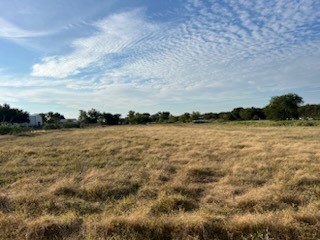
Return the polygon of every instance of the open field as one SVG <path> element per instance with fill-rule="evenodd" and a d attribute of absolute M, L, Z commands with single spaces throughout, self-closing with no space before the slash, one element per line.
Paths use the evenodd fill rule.
<path fill-rule="evenodd" d="M 0 136 L 0 239 L 320 239 L 320 127 L 261 127 L 234 125 L 220 125 L 216 124 L 186 125 L 127 126 L 29 133 L 23 136 Z"/>

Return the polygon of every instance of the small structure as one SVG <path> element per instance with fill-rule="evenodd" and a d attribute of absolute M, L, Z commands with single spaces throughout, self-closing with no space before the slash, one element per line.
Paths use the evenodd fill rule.
<path fill-rule="evenodd" d="M 34 115 L 29 115 L 29 124 L 27 124 L 31 127 L 41 127 L 43 124 L 43 120 L 41 116 L 42 115 L 36 114 L 32 114 Z"/>

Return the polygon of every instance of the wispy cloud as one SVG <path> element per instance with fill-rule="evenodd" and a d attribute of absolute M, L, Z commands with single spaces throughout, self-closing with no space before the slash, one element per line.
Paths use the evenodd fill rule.
<path fill-rule="evenodd" d="M 76 39 L 72 46 L 74 51 L 67 55 L 44 58 L 42 62 L 33 66 L 32 75 L 62 78 L 78 74 L 83 70 L 92 67 L 98 67 L 108 73 L 114 74 L 115 71 L 140 77 L 180 81 L 186 82 L 186 78 L 194 77 L 198 72 L 202 79 L 208 79 L 208 76 L 217 76 L 227 68 L 236 70 L 241 63 L 248 61 L 263 63 L 288 60 L 319 51 L 319 46 L 309 25 L 317 23 L 317 3 L 313 1 L 287 1 L 286 3 L 275 1 L 271 4 L 266 5 L 259 1 L 253 4 L 249 4 L 245 2 L 231 1 L 227 3 L 193 1 L 189 1 L 186 7 L 187 12 L 181 16 L 180 24 L 160 23 L 150 22 L 140 10 L 113 15 L 95 24 L 98 30 L 92 37 Z M 108 63 L 115 60 L 119 63 L 116 68 Z M 110 72 L 111 67 L 115 70 Z"/>
<path fill-rule="evenodd" d="M 20 27 L 13 24 L 0 17 L 0 38 L 5 38 L 12 39 L 23 38 L 38 37 L 50 34 L 49 32 L 42 32 L 32 31 L 20 28 Z"/>
<path fill-rule="evenodd" d="M 173 21 L 159 21 L 155 18 L 149 18 L 142 9 L 114 14 L 92 24 L 95 32 L 92 36 L 75 39 L 71 46 L 72 50 L 67 54 L 46 57 L 32 67 L 32 77 L 44 79 L 48 82 L 69 79 L 66 83 L 66 92 L 73 93 L 80 90 L 88 90 L 81 98 L 96 106 L 102 101 L 109 99 L 117 99 L 118 108 L 127 108 L 134 105 L 150 105 L 169 103 L 184 103 L 202 101 L 214 101 L 236 99 L 236 94 L 241 95 L 238 99 L 256 97 L 287 89 L 319 87 L 320 65 L 320 36 L 319 32 L 320 2 L 315 0 L 251 1 L 228 0 L 220 1 L 188 0 Z M 79 95 L 74 98 L 80 99 Z"/>
<path fill-rule="evenodd" d="M 34 65 L 32 73 L 33 76 L 44 76 L 49 77 L 62 78 L 78 74 L 82 70 L 89 67 L 99 67 L 109 55 L 122 53 L 128 49 L 135 39 L 139 39 L 144 35 L 144 31 L 149 31 L 154 29 L 153 25 L 145 21 L 138 16 L 143 13 L 140 9 L 134 11 L 113 15 L 105 19 L 95 23 L 94 26 L 99 31 L 90 37 L 77 39 L 73 42 L 72 46 L 74 50 L 71 54 L 62 56 L 54 56 L 43 59 L 42 63 Z"/>

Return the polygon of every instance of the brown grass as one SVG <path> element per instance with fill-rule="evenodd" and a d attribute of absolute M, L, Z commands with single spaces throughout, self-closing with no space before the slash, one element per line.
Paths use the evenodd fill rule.
<path fill-rule="evenodd" d="M 320 239 L 320 127 L 261 127 L 229 125 L 185 125 L 141 126 L 126 126 L 60 131 L 35 132 L 22 136 L 0 136 L 0 239 L 263 239 Z"/>

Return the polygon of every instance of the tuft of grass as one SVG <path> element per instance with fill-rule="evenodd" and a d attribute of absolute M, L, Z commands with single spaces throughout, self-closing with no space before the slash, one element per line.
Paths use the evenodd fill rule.
<path fill-rule="evenodd" d="M 178 186 L 172 186 L 166 191 L 170 192 L 168 193 L 179 194 L 188 198 L 193 198 L 191 199 L 199 200 L 203 195 L 204 189 L 200 187 L 188 187 L 182 186 L 176 185 Z"/>
<path fill-rule="evenodd" d="M 5 196 L 1 195 L 0 196 L 0 211 L 5 212 L 3 213 L 7 213 L 11 212 L 12 209 L 10 208 L 12 208 L 9 198 Z"/>
<path fill-rule="evenodd" d="M 188 170 L 187 175 L 187 181 L 193 182 L 196 183 L 208 183 L 212 182 L 217 181 L 222 177 L 224 176 L 224 173 L 217 169 L 210 168 L 204 167 L 206 168 L 200 167 L 201 168 L 196 167 L 198 168 L 192 168 Z"/>
<path fill-rule="evenodd" d="M 147 187 L 143 188 L 139 189 L 139 190 L 138 194 L 139 198 L 146 199 L 156 199 L 158 195 L 158 189 L 153 187 Z"/>
<path fill-rule="evenodd" d="M 172 240 L 172 227 L 168 223 L 160 222 L 156 223 L 145 219 L 139 219 L 115 218 L 111 218 L 113 219 L 106 220 L 101 223 L 90 226 L 90 229 L 94 229 L 96 230 L 87 233 L 86 235 L 93 239 L 129 239 L 136 240 L 140 239 L 153 240 Z"/>
<path fill-rule="evenodd" d="M 52 193 L 57 196 L 74 197 L 78 196 L 80 195 L 80 191 L 74 179 L 68 178 L 62 178 L 64 179 L 59 179 L 51 188 Z"/>
<path fill-rule="evenodd" d="M 55 189 L 54 194 L 58 196 L 71 196 L 69 197 L 77 196 L 79 195 L 79 191 L 76 189 L 72 187 L 66 186 L 62 186 Z"/>
<path fill-rule="evenodd" d="M 91 201 L 98 201 L 115 200 L 120 199 L 132 194 L 136 194 L 138 191 L 140 186 L 136 183 L 128 182 L 121 182 L 112 185 L 108 184 L 102 184 L 98 183 L 84 189 L 83 190 L 81 194 L 81 197 L 86 200 Z"/>
<path fill-rule="evenodd" d="M 176 213 L 181 211 L 183 212 L 187 212 L 195 210 L 199 207 L 198 206 L 197 202 L 192 199 L 186 197 L 181 195 L 163 195 L 165 196 L 160 196 L 156 203 L 155 203 L 151 206 L 150 213 L 151 215 L 155 216 L 163 214 L 169 214 Z"/>
<path fill-rule="evenodd" d="M 50 240 L 72 238 L 72 235 L 78 235 L 80 231 L 82 223 L 82 220 L 73 216 L 64 216 L 58 219 L 54 217 L 46 216 L 38 219 L 29 223 L 28 224 L 26 234 L 26 239 L 29 240 L 37 239 L 42 240 Z"/>
<path fill-rule="evenodd" d="M 24 239 L 23 237 L 23 233 L 24 233 L 26 229 L 26 225 L 24 221 L 21 217 L 13 215 L 4 214 L 0 212 L 0 240 L 19 239 Z"/>
<path fill-rule="evenodd" d="M 27 194 L 22 196 L 16 197 L 14 202 L 16 211 L 19 213 L 24 215 L 28 217 L 33 217 L 40 216 L 44 213 L 46 209 L 44 205 L 44 199 L 39 196 Z"/>
<path fill-rule="evenodd" d="M 316 177 L 304 177 L 299 179 L 298 178 L 296 185 L 299 186 L 303 186 L 301 187 L 306 186 L 304 187 L 313 186 L 319 186 L 320 184 L 320 178 Z"/>
<path fill-rule="evenodd" d="M 277 216 L 278 215 L 273 216 L 267 213 L 265 214 L 248 214 L 241 216 L 235 216 L 231 221 L 229 225 L 229 230 L 232 234 L 232 239 L 280 239 L 291 239 L 296 240 L 301 239 L 301 234 L 292 221 L 292 219 L 285 221 L 281 221 L 281 217 Z"/>

